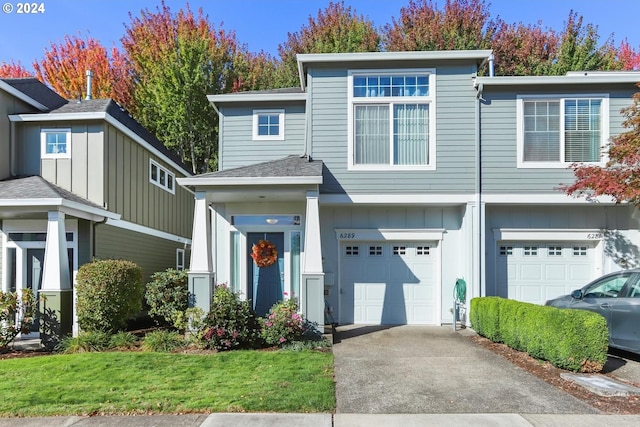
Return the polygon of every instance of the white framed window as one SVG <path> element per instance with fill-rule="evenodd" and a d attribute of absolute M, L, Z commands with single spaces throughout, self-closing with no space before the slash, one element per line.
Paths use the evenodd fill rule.
<path fill-rule="evenodd" d="M 525 168 L 549 168 L 558 167 L 565 168 L 572 163 L 585 163 L 604 164 L 607 160 L 603 148 L 607 143 L 609 136 L 609 99 L 608 94 L 591 95 L 521 96 L 517 98 L 517 109 L 518 167 Z"/>
<path fill-rule="evenodd" d="M 156 162 L 150 158 L 149 179 L 151 183 L 171 193 L 171 194 L 175 194 L 175 175 L 167 169 L 161 166 Z"/>
<path fill-rule="evenodd" d="M 435 170 L 435 69 L 407 69 L 390 71 L 370 70 L 349 71 L 348 78 L 348 115 L 349 129 L 348 166 L 349 170 Z"/>
<path fill-rule="evenodd" d="M 71 129 L 56 128 L 54 129 L 41 129 L 41 158 L 71 158 Z"/>
<path fill-rule="evenodd" d="M 285 113 L 283 109 L 276 109 L 272 110 L 253 110 L 253 140 L 284 140 L 284 131 Z"/>
<path fill-rule="evenodd" d="M 186 250 L 177 248 L 176 251 L 176 270 L 180 271 L 185 269 L 185 251 Z"/>

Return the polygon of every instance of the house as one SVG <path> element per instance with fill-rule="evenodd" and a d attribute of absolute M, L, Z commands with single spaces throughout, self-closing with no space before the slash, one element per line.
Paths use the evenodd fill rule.
<path fill-rule="evenodd" d="M 183 269 L 188 259 L 193 213 L 193 194 L 176 184 L 176 179 L 191 176 L 190 172 L 175 156 L 112 99 L 65 100 L 36 79 L 0 79 L 0 280 L 3 292 L 29 288 L 46 297 L 46 308 L 53 310 L 61 324 L 61 333 L 72 331 L 73 282 L 78 268 L 95 258 L 103 259 L 112 258 L 132 260 L 142 268 L 145 279 L 155 272 L 171 267 Z"/>
<path fill-rule="evenodd" d="M 211 295 L 211 282 L 226 283 L 251 301 L 258 314 L 264 314 L 271 304 L 287 295 L 299 298 L 303 313 L 312 321 L 363 324 L 439 324 L 452 322 L 453 288 L 458 277 L 467 282 L 467 298 L 495 295 L 536 303 L 568 292 L 609 271 L 638 265 L 640 240 L 637 208 L 629 205 L 569 197 L 557 188 L 574 180 L 569 166 L 574 162 L 605 163 L 606 155 L 602 149 L 610 137 L 623 131 L 621 109 L 630 104 L 640 73 L 572 73 L 557 77 L 494 77 L 492 51 L 457 51 L 312 54 L 299 55 L 300 88 L 208 96 L 220 116 L 219 171 L 177 180 L 196 191 L 190 281 L 197 302 L 205 306 Z"/>

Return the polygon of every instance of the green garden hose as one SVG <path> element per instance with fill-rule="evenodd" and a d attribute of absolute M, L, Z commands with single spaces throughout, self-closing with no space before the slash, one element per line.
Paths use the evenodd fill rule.
<path fill-rule="evenodd" d="M 463 303 L 466 301 L 466 283 L 464 279 L 457 279 L 454 288 L 454 300 L 458 302 Z"/>

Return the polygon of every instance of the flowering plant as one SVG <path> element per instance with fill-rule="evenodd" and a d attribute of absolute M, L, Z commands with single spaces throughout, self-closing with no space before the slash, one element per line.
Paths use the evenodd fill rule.
<path fill-rule="evenodd" d="M 254 261 L 255 264 L 259 267 L 268 267 L 274 264 L 277 260 L 278 252 L 275 245 L 267 240 L 259 240 L 257 243 L 253 244 L 252 249 L 251 257 Z"/>
<path fill-rule="evenodd" d="M 20 297 L 17 292 L 0 292 L 0 350 L 6 349 L 13 340 L 21 333 L 28 333 L 34 321 L 37 301 L 31 289 L 23 289 Z"/>
<path fill-rule="evenodd" d="M 270 310 L 266 318 L 261 318 L 260 321 L 262 327 L 261 331 L 261 335 L 267 344 L 281 346 L 287 342 L 298 341 L 302 340 L 305 333 L 305 322 L 301 314 L 298 313 L 298 303 L 293 299 L 286 299 L 286 300 L 276 303 Z"/>

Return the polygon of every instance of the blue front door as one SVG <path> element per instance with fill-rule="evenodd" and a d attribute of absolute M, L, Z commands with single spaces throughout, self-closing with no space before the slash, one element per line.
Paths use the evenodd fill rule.
<path fill-rule="evenodd" d="M 283 300 L 284 294 L 284 233 L 247 233 L 248 261 L 247 260 L 248 269 L 248 295 L 252 302 L 252 306 L 256 314 L 260 316 L 266 315 L 271 307 L 277 302 Z M 258 267 L 251 257 L 253 245 L 258 243 L 261 239 L 269 242 L 274 245 L 277 251 L 277 260 L 272 264 L 266 267 Z"/>

